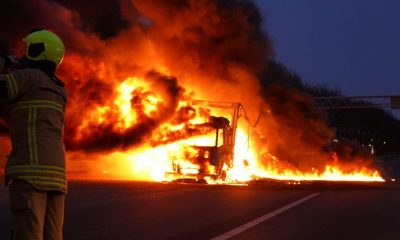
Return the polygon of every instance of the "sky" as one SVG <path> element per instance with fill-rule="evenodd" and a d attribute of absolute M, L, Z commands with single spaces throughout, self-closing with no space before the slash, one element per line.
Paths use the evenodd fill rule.
<path fill-rule="evenodd" d="M 264 18 L 264 25 L 273 43 L 277 60 L 282 62 L 292 71 L 296 73 L 307 83 L 327 86 L 340 89 L 344 95 L 353 96 L 400 95 L 400 0 L 254 0 L 259 6 Z"/>

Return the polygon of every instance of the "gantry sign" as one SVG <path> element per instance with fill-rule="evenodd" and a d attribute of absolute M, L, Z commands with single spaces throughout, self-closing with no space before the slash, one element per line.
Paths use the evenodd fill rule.
<path fill-rule="evenodd" d="M 387 96 L 344 96 L 322 97 L 318 97 L 314 98 L 314 103 L 316 108 L 325 109 L 337 109 L 360 108 L 383 108 L 400 109 L 400 95 L 389 95 Z"/>

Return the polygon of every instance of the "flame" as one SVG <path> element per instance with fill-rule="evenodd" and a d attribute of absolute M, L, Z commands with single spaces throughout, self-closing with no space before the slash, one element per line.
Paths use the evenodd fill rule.
<path fill-rule="evenodd" d="M 333 159 L 331 164 L 325 166 L 323 170 L 312 169 L 307 172 L 297 170 L 292 166 L 283 164 L 279 159 L 269 153 L 260 156 L 257 149 L 250 136 L 250 128 L 248 124 L 239 124 L 235 136 L 234 158 L 231 166 L 225 164 L 222 170 L 226 175 L 223 179 L 212 176 L 217 174 L 215 167 L 208 162 L 200 163 L 193 161 L 198 153 L 193 146 L 211 146 L 215 144 L 219 147 L 223 144 L 221 138 L 216 143 L 215 132 L 207 131 L 198 136 L 188 136 L 182 139 L 158 145 L 148 144 L 122 152 L 116 152 L 102 156 L 99 162 L 104 162 L 100 166 L 103 177 L 111 177 L 129 179 L 157 181 L 172 181 L 178 178 L 199 178 L 199 172 L 206 172 L 200 177 L 210 183 L 241 183 L 261 178 L 298 181 L 313 181 L 317 180 L 330 181 L 368 181 L 379 182 L 384 181 L 378 170 L 364 166 L 354 166 L 349 170 L 344 170 L 349 167 L 339 163 L 337 155 L 333 154 Z M 144 79 L 137 77 L 130 77 L 123 81 L 116 88 L 116 96 L 109 106 L 99 106 L 89 113 L 87 119 L 80 127 L 83 132 L 89 123 L 95 121 L 97 125 L 106 122 L 109 116 L 118 116 L 115 127 L 121 130 L 130 128 L 136 124 L 138 120 L 137 114 L 134 110 L 134 104 L 141 104 L 144 108 L 144 115 L 149 116 L 155 113 L 162 102 L 161 96 L 154 92 L 147 94 L 138 103 L 133 100 L 137 92 L 147 92 L 149 87 Z M 149 140 L 160 141 L 167 132 L 178 132 L 183 130 L 187 125 L 196 126 L 202 125 L 207 119 L 199 114 L 185 122 L 167 122 L 160 126 Z M 200 109 L 190 105 L 190 101 L 179 101 L 179 107 L 190 106 L 200 113 Z M 215 108 L 210 114 L 218 115 L 224 112 Z M 267 158 L 270 164 L 262 164 L 261 158 Z M 205 154 L 205 158 L 210 157 Z"/>

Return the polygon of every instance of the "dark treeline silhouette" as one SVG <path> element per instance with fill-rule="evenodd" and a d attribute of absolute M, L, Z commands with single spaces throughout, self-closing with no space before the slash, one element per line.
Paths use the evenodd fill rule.
<path fill-rule="evenodd" d="M 368 108 L 325 109 L 323 110 L 313 109 L 317 112 L 322 110 L 327 120 L 329 126 L 335 130 L 337 138 L 344 140 L 358 143 L 360 147 L 369 151 L 373 148 L 374 154 L 381 156 L 400 154 L 400 120 L 395 117 L 389 112 L 381 108 L 373 107 L 373 103 L 363 102 L 363 105 L 372 105 Z M 293 89 L 313 97 L 326 97 L 343 96 L 340 90 L 328 86 L 314 85 L 306 83 L 295 73 L 287 69 L 282 63 L 271 61 L 268 66 L 268 70 L 264 75 L 262 79 L 263 91 L 271 86 L 278 85 L 288 89 Z M 361 102 L 357 100 L 346 100 L 348 105 L 356 105 Z M 306 116 L 309 110 L 304 112 Z"/>

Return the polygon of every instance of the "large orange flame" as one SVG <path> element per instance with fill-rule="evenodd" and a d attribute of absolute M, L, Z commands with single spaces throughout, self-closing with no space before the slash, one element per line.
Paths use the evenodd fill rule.
<path fill-rule="evenodd" d="M 148 142 L 138 147 L 133 147 L 123 152 L 119 151 L 96 157 L 99 161 L 89 167 L 94 175 L 88 177 L 117 178 L 156 181 L 171 181 L 177 178 L 195 178 L 204 166 L 191 160 L 198 154 L 191 146 L 206 146 L 215 144 L 215 133 L 208 131 L 196 136 L 189 136 L 174 141 L 161 144 L 152 144 L 152 142 L 159 142 L 166 132 L 180 132 L 187 124 L 200 125 L 207 120 L 200 114 L 186 122 L 176 122 L 170 121 L 163 124 L 153 133 Z M 223 179 L 217 178 L 201 177 L 209 183 L 240 183 L 260 178 L 265 178 L 281 180 L 308 181 L 313 180 L 336 181 L 385 181 L 376 169 L 362 165 L 340 163 L 336 154 L 332 153 L 332 161 L 321 170 L 315 169 L 308 171 L 301 171 L 279 160 L 267 151 L 261 155 L 257 147 L 257 139 L 251 137 L 250 124 L 239 124 L 236 133 L 233 164 L 229 166 L 225 165 L 223 169 L 227 176 Z M 129 128 L 137 123 L 138 117 L 132 104 L 140 104 L 144 106 L 144 114 L 149 117 L 156 112 L 159 106 L 163 101 L 162 97 L 155 92 L 150 92 L 145 80 L 138 77 L 129 77 L 116 87 L 117 96 L 107 105 L 99 106 L 87 114 L 85 120 L 79 127 L 79 132 L 90 131 L 87 127 L 90 123 L 100 124 L 110 120 L 108 116 L 118 116 L 113 126 L 122 131 Z M 140 99 L 140 103 L 133 101 L 138 89 L 142 92 L 148 92 L 144 97 Z M 217 109 L 207 109 L 210 115 L 222 115 L 224 111 Z M 180 102 L 179 106 L 190 106 L 200 113 L 200 110 L 185 100 Z M 209 163 L 205 163 L 208 173 L 215 174 L 215 170 Z M 179 167 L 179 177 L 170 173 L 176 173 Z"/>

